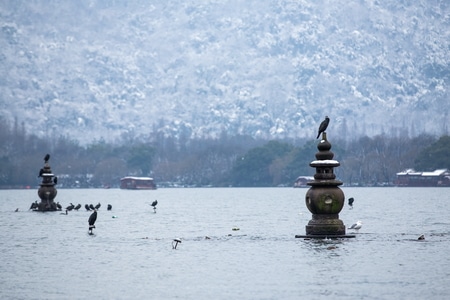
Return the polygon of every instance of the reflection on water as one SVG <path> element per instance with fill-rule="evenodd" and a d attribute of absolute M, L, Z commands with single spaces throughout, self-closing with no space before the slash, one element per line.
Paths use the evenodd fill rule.
<path fill-rule="evenodd" d="M 161 189 L 154 191 L 94 190 L 59 190 L 57 200 L 66 206 L 71 202 L 75 204 L 101 204 L 93 237 L 87 234 L 89 212 L 83 209 L 62 216 L 59 212 L 28 212 L 31 202 L 37 199 L 37 191 L 7 190 L 0 191 L 1 256 L 0 277 L 2 299 L 78 299 L 88 298 L 109 299 L 296 299 L 320 299 L 324 298 L 347 299 L 446 299 L 450 293 L 450 288 L 447 283 L 450 272 L 450 260 L 446 255 L 449 244 L 450 212 L 447 208 L 450 188 L 343 188 L 347 198 L 354 197 L 353 210 L 346 206 L 339 215 L 347 227 L 357 220 L 363 220 L 363 226 L 354 239 L 340 240 L 307 240 L 293 238 L 297 234 L 303 234 L 311 216 L 304 203 L 305 189 L 278 188 L 242 189 L 215 189 Z M 176 237 L 182 240 L 176 250 L 172 249 L 172 242 Z M 150 204 L 158 198 L 158 208 L 155 214 Z M 113 205 L 112 211 L 105 210 L 108 203 Z M 425 240 L 416 240 L 421 234 L 425 234 Z"/>

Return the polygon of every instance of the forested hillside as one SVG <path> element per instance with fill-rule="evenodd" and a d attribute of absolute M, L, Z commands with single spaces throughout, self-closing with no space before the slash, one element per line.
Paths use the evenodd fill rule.
<path fill-rule="evenodd" d="M 296 178 L 301 175 L 313 175 L 315 170 L 308 165 L 316 156 L 318 140 L 308 140 L 300 143 L 284 140 L 257 140 L 249 136 L 231 136 L 223 135 L 217 139 L 207 139 L 187 140 L 182 144 L 176 142 L 174 138 L 161 135 L 153 142 L 145 142 L 138 140 L 125 140 L 117 144 L 100 141 L 84 146 L 80 145 L 77 141 L 61 137 L 43 139 L 26 133 L 20 123 L 10 124 L 0 119 L 0 188 L 15 187 L 36 186 L 41 182 L 37 176 L 46 153 L 51 153 L 50 165 L 58 178 L 58 188 L 89 187 L 117 187 L 120 178 L 127 175 L 152 176 L 159 187 L 168 186 L 257 186 L 292 186 Z M 428 135 L 422 135 L 414 138 L 402 137 L 391 137 L 380 135 L 372 138 L 362 137 L 349 142 L 329 137 L 335 157 L 342 164 L 335 171 L 339 180 L 343 181 L 345 185 L 381 185 L 392 184 L 396 173 L 408 168 L 415 168 L 419 170 L 433 170 L 437 168 L 450 168 L 450 136 L 444 136 L 438 139 Z"/>

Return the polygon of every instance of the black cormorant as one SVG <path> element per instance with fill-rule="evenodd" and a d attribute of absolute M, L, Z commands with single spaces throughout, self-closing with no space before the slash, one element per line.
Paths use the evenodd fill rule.
<path fill-rule="evenodd" d="M 56 186 L 58 180 L 57 177 L 54 177 L 53 181 Z"/>
<path fill-rule="evenodd" d="M 156 206 L 158 203 L 158 201 L 156 200 L 152 202 L 151 206 L 153 207 L 154 211 L 155 213 L 156 211 Z"/>
<path fill-rule="evenodd" d="M 59 211 L 60 210 L 62 209 L 62 205 L 58 202 L 57 201 L 56 205 Z"/>
<path fill-rule="evenodd" d="M 316 139 L 318 139 L 321 133 L 322 133 L 323 131 L 324 133 L 327 128 L 330 120 L 328 116 L 326 116 L 324 120 L 325 121 L 322 121 L 319 127 L 318 134 Z"/>
<path fill-rule="evenodd" d="M 46 154 L 46 156 L 44 158 L 44 162 L 47 163 L 48 162 L 50 158 L 50 154 Z"/>
<path fill-rule="evenodd" d="M 34 209 L 38 208 L 38 204 L 36 200 L 35 202 L 32 203 L 30 207 L 30 211 L 32 209 Z"/>
<path fill-rule="evenodd" d="M 348 199 L 348 205 L 352 207 L 353 206 L 354 198 L 352 197 Z"/>
<path fill-rule="evenodd" d="M 95 227 L 95 223 L 97 218 L 97 212 L 95 209 L 94 211 L 90 216 L 88 220 L 89 228 L 89 234 L 93 234 L 92 231 Z"/>
<path fill-rule="evenodd" d="M 101 207 L 101 205 L 99 202 L 95 207 L 96 211 L 97 210 Z"/>
<path fill-rule="evenodd" d="M 85 204 L 85 208 L 88 212 L 89 211 L 91 210 L 88 204 Z"/>
<path fill-rule="evenodd" d="M 172 245 L 173 249 L 176 249 L 179 242 L 180 243 L 182 242 L 181 239 L 176 239 L 178 238 L 174 239 L 172 242 Z"/>
<path fill-rule="evenodd" d="M 81 208 L 81 204 L 79 204 L 73 208 L 75 209 L 73 210 L 77 210 L 77 211 Z"/>
<path fill-rule="evenodd" d="M 95 208 L 92 203 L 91 205 L 90 203 L 89 207 L 91 210 L 95 210 Z"/>
<path fill-rule="evenodd" d="M 43 173 L 44 173 L 44 169 L 42 167 L 39 172 L 39 173 L 38 177 L 42 177 Z"/>
<path fill-rule="evenodd" d="M 110 204 L 107 205 L 107 209 L 109 212 L 112 208 L 112 205 Z"/>
<path fill-rule="evenodd" d="M 75 206 L 71 203 L 70 204 L 70 205 L 65 208 L 69 211 L 71 211 L 73 209 L 74 209 Z"/>

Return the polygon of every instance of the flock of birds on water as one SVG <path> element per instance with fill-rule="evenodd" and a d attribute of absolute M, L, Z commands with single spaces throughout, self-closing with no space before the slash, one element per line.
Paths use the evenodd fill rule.
<path fill-rule="evenodd" d="M 91 204 L 85 204 L 84 207 L 87 211 L 93 211 L 88 220 L 89 228 L 88 233 L 93 236 L 93 230 L 95 227 L 95 221 L 97 221 L 97 212 L 100 208 L 102 206 L 100 202 L 95 205 Z M 60 214 L 64 215 L 68 215 L 70 211 L 74 210 L 77 211 L 81 208 L 81 204 L 74 205 L 71 201 L 70 205 L 65 208 L 66 212 Z M 39 205 L 36 199 L 31 205 L 29 210 L 33 210 L 38 208 Z M 158 204 L 158 200 L 155 200 L 149 205 L 153 208 L 153 212 L 156 213 L 156 205 Z M 178 243 L 182 243 L 180 239 L 174 239 L 175 244 L 172 244 L 174 250 L 177 248 Z M 57 201 L 56 206 L 58 210 L 62 210 L 62 205 Z M 108 203 L 107 210 L 112 210 L 112 205 Z M 19 211 L 18 207 L 15 212 Z"/>
<path fill-rule="evenodd" d="M 93 204 L 85 204 L 84 207 L 86 211 L 93 211 L 88 220 L 88 226 L 89 224 L 88 233 L 93 236 L 93 229 L 95 228 L 95 224 L 97 217 L 97 211 L 101 208 L 101 203 L 99 203 L 94 206 Z M 77 211 L 83 206 L 80 204 L 75 205 L 72 203 L 65 208 L 65 213 L 60 214 L 67 215 L 69 211 Z M 34 201 L 30 206 L 29 210 L 35 210 L 38 206 L 38 201 Z M 153 209 L 154 213 L 156 213 L 156 207 L 159 201 L 155 200 L 150 204 Z M 182 242 L 178 238 L 173 241 L 177 243 L 172 248 L 176 249 L 177 244 Z M 62 206 L 58 201 L 56 204 L 58 210 L 62 210 Z M 112 210 L 112 204 L 107 204 L 107 210 L 110 211 Z M 18 207 L 15 212 L 19 211 Z"/>
<path fill-rule="evenodd" d="M 93 211 L 88 220 L 88 234 L 93 236 L 93 229 L 95 228 L 95 224 L 97 217 L 97 211 L 101 208 L 101 203 L 99 203 L 94 206 L 93 204 L 85 204 L 84 207 L 86 211 Z M 65 208 L 65 213 L 61 214 L 68 214 L 68 212 L 73 210 L 77 211 L 83 206 L 80 204 L 75 205 L 71 202 L 70 205 Z M 357 232 L 361 229 L 363 224 L 359 219 L 357 222 L 347 228 Z M 178 244 L 181 243 L 181 239 L 174 239 L 172 242 L 172 248 L 177 249 Z M 154 213 L 156 213 L 156 207 L 159 201 L 155 200 L 149 205 L 153 208 Z M 348 199 L 348 204 L 351 210 L 353 206 L 355 199 L 352 197 Z M 35 208 L 38 204 L 36 200 L 31 206 L 30 210 Z M 61 204 L 57 201 L 57 206 L 59 210 L 63 210 Z M 108 203 L 107 208 L 108 211 L 112 210 L 112 205 Z M 423 240 L 425 239 L 424 235 L 418 236 L 418 240 Z M 16 213 L 18 210 L 16 208 Z"/>
<path fill-rule="evenodd" d="M 84 206 L 86 211 L 93 211 L 89 217 L 88 222 L 89 227 L 88 230 L 88 234 L 93 235 L 93 229 L 95 228 L 95 224 L 97 217 L 97 211 L 101 208 L 101 203 L 99 203 L 94 206 L 93 204 L 85 204 Z M 73 210 L 77 211 L 83 206 L 80 204 L 75 205 L 71 202 L 70 205 L 65 208 L 65 213 L 61 213 L 67 215 L 69 211 Z M 347 228 L 358 232 L 362 227 L 362 221 L 358 220 L 357 222 L 353 224 Z M 172 242 L 172 248 L 176 249 L 178 244 L 181 243 L 181 239 L 174 239 Z M 156 213 L 156 207 L 159 201 L 155 200 L 149 205 L 153 208 L 154 213 Z M 351 210 L 352 208 L 353 210 L 354 198 L 352 197 L 348 199 L 348 204 Z M 30 211 L 38 206 L 37 200 L 30 205 Z M 110 211 L 112 210 L 112 204 L 107 204 L 107 210 Z M 57 201 L 57 206 L 59 210 L 63 210 L 61 204 Z M 423 234 L 417 238 L 419 240 L 424 240 L 425 238 Z M 18 209 L 15 210 L 17 213 Z"/>

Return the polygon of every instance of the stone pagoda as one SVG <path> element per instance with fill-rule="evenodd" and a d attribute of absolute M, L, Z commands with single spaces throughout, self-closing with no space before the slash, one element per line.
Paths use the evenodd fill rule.
<path fill-rule="evenodd" d="M 310 163 L 310 166 L 316 169 L 314 180 L 306 183 L 312 187 L 307 191 L 305 198 L 306 206 L 312 214 L 312 218 L 306 226 L 306 235 L 295 235 L 299 238 L 347 238 L 356 237 L 353 235 L 346 235 L 345 225 L 339 218 L 339 214 L 343 207 L 345 200 L 345 196 L 343 192 L 338 186 L 344 183 L 336 179 L 334 172 L 334 168 L 340 166 L 339 162 L 333 159 L 334 153 L 330 151 L 331 145 L 327 139 L 326 132 L 322 132 L 322 138 L 317 147 L 319 151 L 315 155 L 316 159 Z"/>
<path fill-rule="evenodd" d="M 53 174 L 50 166 L 48 162 L 50 158 L 50 154 L 47 154 L 44 159 L 44 166 L 39 173 L 39 177 L 42 177 L 42 181 L 38 190 L 38 195 L 41 200 L 40 203 L 35 202 L 34 205 L 32 203 L 32 209 L 36 211 L 54 211 L 61 210 L 61 207 L 54 202 L 54 198 L 56 197 L 57 193 L 55 186 L 57 182 L 57 177 Z"/>

